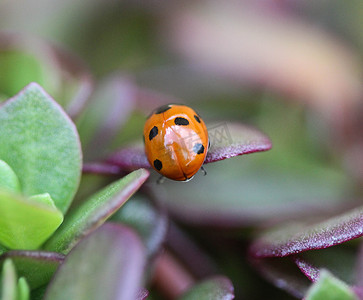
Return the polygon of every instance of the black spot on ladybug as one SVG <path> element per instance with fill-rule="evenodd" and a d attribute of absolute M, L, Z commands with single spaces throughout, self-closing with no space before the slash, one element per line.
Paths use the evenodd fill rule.
<path fill-rule="evenodd" d="M 171 109 L 172 106 L 168 104 L 166 105 L 164 105 L 156 109 L 154 113 L 156 114 L 160 114 L 163 113 L 168 110 Z"/>
<path fill-rule="evenodd" d="M 150 131 L 149 136 L 149 140 L 151 141 L 158 133 L 158 129 L 155 125 Z"/>
<path fill-rule="evenodd" d="M 176 125 L 180 125 L 184 126 L 189 125 L 189 121 L 186 119 L 182 117 L 179 117 L 175 118 L 174 122 Z"/>
<path fill-rule="evenodd" d="M 154 166 L 156 170 L 160 171 L 162 168 L 162 162 L 160 160 L 156 159 L 155 159 L 153 163 Z"/>
<path fill-rule="evenodd" d="M 196 154 L 200 154 L 204 153 L 204 146 L 202 144 L 198 143 L 193 146 L 193 150 Z"/>
<path fill-rule="evenodd" d="M 195 120 L 199 123 L 201 123 L 200 118 L 196 115 L 194 115 Z"/>

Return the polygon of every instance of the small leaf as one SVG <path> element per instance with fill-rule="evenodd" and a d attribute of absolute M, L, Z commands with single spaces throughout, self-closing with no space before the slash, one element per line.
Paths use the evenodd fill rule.
<path fill-rule="evenodd" d="M 109 185 L 94 195 L 92 196 L 74 211 L 69 214 L 64 222 L 57 231 L 47 242 L 44 247 L 45 249 L 57 252 L 66 253 L 83 237 L 100 226 L 126 202 L 134 192 L 136 192 L 149 176 L 149 171 L 141 169 L 131 173 L 119 180 Z"/>
<path fill-rule="evenodd" d="M 14 265 L 10 259 L 9 259 L 4 262 L 4 264 L 2 270 L 0 294 L 0 299 L 3 300 L 16 300 L 17 294 L 17 287 L 16 285 L 17 277 Z"/>
<path fill-rule="evenodd" d="M 205 164 L 244 154 L 270 150 L 272 146 L 271 142 L 268 137 L 258 130 L 248 126 L 236 123 L 232 123 L 222 122 L 224 123 L 215 124 L 208 127 L 208 132 L 211 145 L 206 158 Z"/>
<path fill-rule="evenodd" d="M 53 252 L 37 251 L 24 251 L 14 250 L 6 253 L 0 257 L 0 267 L 7 259 L 11 259 L 17 270 L 17 272 L 21 277 L 25 277 L 29 285 L 32 290 L 47 284 L 60 264 L 64 261 L 64 255 L 57 253 Z"/>
<path fill-rule="evenodd" d="M 0 277 L 1 281 L 0 286 L 0 300 L 29 300 L 30 294 L 30 290 L 25 278 L 21 278 L 17 281 L 17 274 L 13 263 L 10 259 L 6 259 L 3 264 L 1 270 L 2 268 L 2 272 Z"/>
<path fill-rule="evenodd" d="M 58 227 L 63 222 L 63 215 L 57 208 L 30 200 L 14 194 L 0 190 L 0 242 L 7 247 L 13 249 L 35 249 L 41 245 Z"/>
<path fill-rule="evenodd" d="M 17 300 L 28 300 L 30 296 L 30 289 L 25 278 L 21 277 L 20 279 L 19 277 L 17 288 Z"/>
<path fill-rule="evenodd" d="M 0 189 L 6 189 L 15 192 L 20 192 L 20 190 L 21 190 L 19 181 L 16 175 L 9 165 L 5 162 L 2 160 L 0 160 Z"/>
<path fill-rule="evenodd" d="M 33 83 L 26 87 L 17 95 L 3 104 L 0 108 L 0 159 L 5 160 L 18 176 L 24 194 L 28 196 L 45 193 L 49 193 L 59 209 L 64 213 L 70 204 L 78 187 L 81 173 L 81 150 L 78 136 L 75 126 L 59 105 L 37 84 Z"/>
<path fill-rule="evenodd" d="M 358 299 L 351 289 L 350 289 L 348 285 L 336 278 L 326 270 L 322 270 L 320 277 L 316 283 L 312 285 L 307 293 L 306 300 L 319 300 L 323 299 L 336 300 L 358 300 Z"/>
<path fill-rule="evenodd" d="M 208 131 L 211 145 L 206 157 L 205 164 L 245 154 L 269 150 L 272 145 L 268 137 L 256 129 L 237 123 L 233 123 L 221 122 L 221 123 L 208 126 Z M 108 163 L 116 165 L 122 169 L 131 170 L 138 168 L 149 168 L 151 167 L 146 157 L 143 145 L 125 148 L 124 148 L 111 155 L 107 160 Z"/>
<path fill-rule="evenodd" d="M 143 195 L 137 194 L 132 197 L 127 203 L 112 216 L 111 221 L 116 221 L 131 227 L 137 231 L 137 232 L 142 238 L 147 250 L 149 256 L 155 255 L 160 248 L 165 238 L 167 230 L 167 219 L 165 214 L 160 209 L 151 205 L 150 199 Z"/>
<path fill-rule="evenodd" d="M 62 300 L 66 299 L 89 300 L 97 300 L 101 299 L 106 300 L 126 300 L 135 299 L 141 283 L 142 273 L 145 260 L 143 246 L 137 235 L 132 231 L 125 227 L 115 224 L 108 223 L 103 226 L 82 240 L 68 255 L 65 261 L 59 268 L 47 290 L 44 300 Z"/>
<path fill-rule="evenodd" d="M 251 254 L 256 257 L 272 257 L 276 256 L 280 257 L 298 253 L 308 250 L 327 248 L 359 237 L 363 235 L 363 207 L 359 207 L 349 212 L 329 219 L 320 223 L 308 226 L 298 226 L 295 228 L 292 226 L 286 227 L 286 224 L 283 229 L 265 234 L 252 244 L 251 249 Z"/>
<path fill-rule="evenodd" d="M 177 299 L 182 300 L 229 300 L 234 299 L 234 290 L 233 286 L 231 282 L 228 278 L 221 276 L 217 276 L 207 279 L 199 283 L 194 286 L 180 297 Z"/>
<path fill-rule="evenodd" d="M 49 193 L 46 193 L 42 194 L 34 195 L 30 197 L 29 196 L 29 200 L 40 203 L 44 203 L 43 204 L 51 207 L 55 209 L 56 209 L 54 202 L 50 196 Z"/>
<path fill-rule="evenodd" d="M 308 262 L 298 257 L 296 258 L 294 258 L 294 260 L 296 264 L 306 277 L 313 282 L 316 282 L 319 278 L 320 274 L 320 270 Z"/>

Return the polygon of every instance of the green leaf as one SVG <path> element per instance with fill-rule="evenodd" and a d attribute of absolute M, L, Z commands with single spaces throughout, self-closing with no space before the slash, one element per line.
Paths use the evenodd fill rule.
<path fill-rule="evenodd" d="M 3 266 L 2 273 L 1 282 L 1 286 L 0 291 L 1 289 L 0 298 L 2 300 L 16 300 L 17 289 L 16 284 L 16 273 L 15 268 L 11 260 L 9 259 L 10 260 L 6 260 Z"/>
<path fill-rule="evenodd" d="M 23 250 L 25 251 L 13 250 L 14 251 L 9 251 L 0 257 L 0 267 L 6 260 L 11 259 L 17 270 L 18 275 L 26 278 L 27 282 L 32 290 L 36 289 L 48 283 L 56 270 L 60 264 L 64 259 L 64 255 L 55 252 L 35 251 Z"/>
<path fill-rule="evenodd" d="M 20 192 L 20 190 L 21 190 L 19 181 L 16 175 L 9 165 L 5 162 L 2 160 L 0 160 L 0 188 L 3 189 L 7 189 L 14 192 Z"/>
<path fill-rule="evenodd" d="M 322 270 L 319 277 L 318 281 L 311 286 L 307 293 L 306 300 L 323 300 L 321 299 L 328 300 L 358 300 L 358 299 L 348 285 L 335 277 L 326 270 Z"/>
<path fill-rule="evenodd" d="M 66 253 L 83 237 L 100 226 L 127 201 L 135 191 L 136 192 L 149 176 L 149 171 L 141 169 L 131 173 L 119 180 L 111 184 L 92 196 L 76 209 L 68 215 L 65 221 L 51 238 L 47 242 L 44 246 L 44 249 L 57 252 Z"/>
<path fill-rule="evenodd" d="M 181 300 L 229 300 L 234 299 L 234 290 L 233 286 L 231 282 L 228 278 L 221 276 L 215 276 L 215 277 L 205 280 L 200 283 L 195 285 L 178 299 Z"/>
<path fill-rule="evenodd" d="M 14 171 L 18 177 L 24 194 L 28 196 L 45 193 L 49 193 L 58 208 L 64 213 L 69 206 L 78 187 L 81 173 L 81 150 L 78 136 L 75 126 L 59 105 L 36 83 L 31 83 L 13 98 L 4 103 L 0 110 L 0 158 L 5 161 Z"/>
<path fill-rule="evenodd" d="M 27 282 L 24 277 L 22 277 L 18 280 L 17 291 L 17 300 L 28 300 L 30 296 L 30 289 L 27 283 Z"/>
<path fill-rule="evenodd" d="M 40 203 L 42 203 L 55 209 L 56 209 L 54 202 L 50 196 L 49 193 L 46 193 L 42 194 L 34 195 L 30 197 L 29 196 L 29 200 Z"/>
<path fill-rule="evenodd" d="M 1 279 L 0 292 L 0 300 L 29 300 L 30 294 L 30 290 L 25 278 L 20 278 L 17 282 L 17 274 L 13 263 L 10 259 L 6 259 L 3 264 L 2 269 Z"/>
<path fill-rule="evenodd" d="M 59 210 L 51 206 L 36 202 L 6 191 L 0 191 L 0 242 L 5 246 L 12 249 L 35 249 L 41 245 L 58 227 L 63 222 L 63 215 Z"/>
<path fill-rule="evenodd" d="M 145 258 L 143 246 L 137 235 L 131 230 L 125 227 L 115 224 L 108 223 L 103 226 L 82 240 L 68 255 L 65 261 L 58 270 L 47 290 L 44 300 L 62 300 L 66 299 L 89 300 L 116 300 L 114 299 L 125 300 L 136 299 L 136 295 L 141 285 L 141 281 Z"/>

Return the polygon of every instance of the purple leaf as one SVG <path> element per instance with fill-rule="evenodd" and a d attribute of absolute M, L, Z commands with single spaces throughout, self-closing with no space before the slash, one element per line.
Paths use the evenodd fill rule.
<path fill-rule="evenodd" d="M 208 131 L 210 139 L 211 146 L 206 157 L 205 164 L 245 154 L 269 150 L 272 146 L 271 142 L 268 137 L 256 129 L 242 124 L 222 122 L 208 127 Z"/>
<path fill-rule="evenodd" d="M 293 228 L 291 225 L 287 230 L 285 225 L 285 229 L 267 233 L 255 241 L 251 247 L 251 255 L 255 257 L 281 257 L 290 255 L 313 249 L 321 249 L 333 246 L 359 237 L 363 235 L 363 207 L 360 207 L 346 213 L 329 219 L 323 222 L 308 226 L 300 226 Z"/>
<path fill-rule="evenodd" d="M 118 151 L 112 155 L 107 159 L 107 163 L 116 165 L 121 169 L 129 171 L 140 168 L 151 168 L 151 167 L 146 157 L 144 147 L 140 145 L 138 146 L 124 148 Z"/>
<path fill-rule="evenodd" d="M 208 127 L 211 146 L 206 157 L 205 164 L 222 160 L 236 156 L 251 153 L 269 150 L 272 147 L 270 139 L 258 130 L 242 124 L 222 122 Z M 150 168 L 150 165 L 145 155 L 143 145 L 122 149 L 112 155 L 107 159 L 107 163 L 116 165 L 122 169 L 129 170 L 133 170 L 139 168 Z"/>
<path fill-rule="evenodd" d="M 4 253 L 0 258 L 0 266 L 6 259 L 10 258 L 14 264 L 18 273 L 19 277 L 25 277 L 31 289 L 34 289 L 41 286 L 46 284 L 51 278 L 58 267 L 64 260 L 64 255 L 55 252 L 37 251 L 14 250 Z"/>
<path fill-rule="evenodd" d="M 67 256 L 65 260 L 56 273 L 45 294 L 44 300 L 61 300 L 65 299 L 90 300 L 97 300 L 101 299 L 106 300 L 125 300 L 136 299 L 137 294 L 141 285 L 142 274 L 145 261 L 144 248 L 138 236 L 132 231 L 126 227 L 115 224 L 107 223 L 81 241 Z"/>
<path fill-rule="evenodd" d="M 320 271 L 319 269 L 303 259 L 299 257 L 296 257 L 292 259 L 294 260 L 296 264 L 302 272 L 310 281 L 315 282 L 317 281 L 320 275 Z"/>

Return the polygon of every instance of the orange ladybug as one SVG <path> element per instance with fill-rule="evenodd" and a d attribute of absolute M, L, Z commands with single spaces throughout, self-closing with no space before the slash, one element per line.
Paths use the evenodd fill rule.
<path fill-rule="evenodd" d="M 160 174 L 170 179 L 180 181 L 186 181 L 192 178 L 202 166 L 206 157 L 209 146 L 209 140 L 206 125 L 199 115 L 191 108 L 185 105 L 169 104 L 155 109 L 146 121 L 144 128 L 144 134 L 145 152 L 150 165 Z"/>

